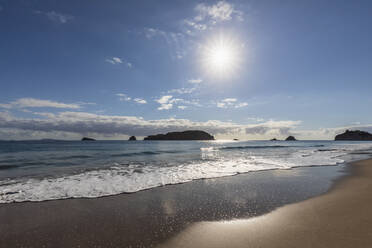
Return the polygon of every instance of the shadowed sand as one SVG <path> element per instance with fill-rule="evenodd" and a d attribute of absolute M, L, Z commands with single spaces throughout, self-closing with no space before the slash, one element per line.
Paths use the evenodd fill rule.
<path fill-rule="evenodd" d="M 351 176 L 345 178 L 336 183 L 328 193 L 302 202 L 285 206 L 265 215 L 245 220 L 221 222 L 202 222 L 194 224 L 167 242 L 158 247 L 169 247 L 258 247 L 262 248 L 269 247 L 282 248 L 295 247 L 315 247 L 319 248 L 340 247 L 372 247 L 372 159 L 354 163 L 351 169 Z"/>

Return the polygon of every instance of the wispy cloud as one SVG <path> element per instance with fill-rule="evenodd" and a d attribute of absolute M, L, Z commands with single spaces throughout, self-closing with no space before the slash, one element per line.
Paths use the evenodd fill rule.
<path fill-rule="evenodd" d="M 14 101 L 7 103 L 0 104 L 0 108 L 12 109 L 13 108 L 38 108 L 42 107 L 57 108 L 74 109 L 77 109 L 81 107 L 80 104 L 68 104 L 49 100 L 45 100 L 32 98 L 21 98 Z"/>
<path fill-rule="evenodd" d="M 107 62 L 113 64 L 122 64 L 123 62 L 121 58 L 115 57 L 111 57 L 113 58 L 109 58 L 105 60 Z"/>
<path fill-rule="evenodd" d="M 145 28 L 144 30 L 144 34 L 147 39 L 151 40 L 156 38 L 159 37 L 169 46 L 171 54 L 172 57 L 176 59 L 181 59 L 186 55 L 187 51 L 187 42 L 188 42 L 183 33 L 166 31 L 155 28 Z"/>
<path fill-rule="evenodd" d="M 38 14 L 46 16 L 47 18 L 54 22 L 61 23 L 59 24 L 64 24 L 68 22 L 73 20 L 74 18 L 72 15 L 59 13 L 55 11 L 44 12 L 39 10 L 34 11 L 35 14 Z"/>
<path fill-rule="evenodd" d="M 195 86 L 194 88 L 186 88 L 172 89 L 167 92 L 169 93 L 185 94 L 190 94 L 194 92 L 196 90 Z"/>
<path fill-rule="evenodd" d="M 120 101 L 130 101 L 131 99 L 132 98 L 123 93 L 117 93 L 116 96 L 118 96 Z"/>
<path fill-rule="evenodd" d="M 123 58 L 115 57 L 110 57 L 112 58 L 108 58 L 104 60 L 109 63 L 114 65 L 121 64 L 125 64 L 128 68 L 132 68 L 133 66 L 133 64 L 122 59 Z"/>
<path fill-rule="evenodd" d="M 187 108 L 187 106 L 180 105 L 179 107 L 178 105 L 178 109 L 179 109 L 183 110 Z"/>
<path fill-rule="evenodd" d="M 248 103 L 246 102 L 237 102 L 239 101 L 235 98 L 226 98 L 216 103 L 216 106 L 219 108 L 239 108 L 243 107 L 248 106 Z"/>
<path fill-rule="evenodd" d="M 117 93 L 116 96 L 118 96 L 120 101 L 127 102 L 132 101 L 139 104 L 145 104 L 148 102 L 145 99 L 141 98 L 134 98 L 134 99 L 126 94 L 122 93 Z"/>
<path fill-rule="evenodd" d="M 192 84 L 199 84 L 203 82 L 204 81 L 200 78 L 195 78 L 197 79 L 189 79 L 188 82 Z"/>
<path fill-rule="evenodd" d="M 157 36 L 161 36 L 165 37 L 167 34 L 166 32 L 159 29 L 153 28 L 145 28 L 144 30 L 146 38 L 149 39 L 151 39 Z"/>
<path fill-rule="evenodd" d="M 132 100 L 140 104 L 146 104 L 147 102 L 147 101 L 141 98 L 136 98 Z"/>

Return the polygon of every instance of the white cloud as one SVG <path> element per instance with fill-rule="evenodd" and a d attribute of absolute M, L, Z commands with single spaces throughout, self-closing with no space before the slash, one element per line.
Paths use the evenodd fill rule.
<path fill-rule="evenodd" d="M 55 118 L 55 114 L 46 112 L 32 112 L 33 114 L 49 118 Z"/>
<path fill-rule="evenodd" d="M 147 101 L 141 98 L 136 98 L 132 100 L 140 104 L 146 104 L 147 102 Z"/>
<path fill-rule="evenodd" d="M 246 102 L 239 102 L 238 99 L 234 98 L 226 98 L 222 100 L 221 101 L 216 103 L 216 106 L 219 108 L 240 108 L 248 106 L 248 103 Z"/>
<path fill-rule="evenodd" d="M 239 103 L 235 105 L 235 108 L 239 108 L 248 106 L 248 103 L 246 102 L 241 102 L 243 103 Z"/>
<path fill-rule="evenodd" d="M 21 98 L 16 100 L 9 103 L 4 104 L 0 104 L 0 108 L 4 108 L 8 109 L 15 108 L 37 108 L 41 107 L 58 108 L 73 109 L 77 109 L 81 107 L 80 104 L 68 104 L 54 101 L 46 100 L 31 98 Z"/>
<path fill-rule="evenodd" d="M 249 124 L 238 124 L 231 121 L 224 122 L 216 120 L 211 120 L 203 122 L 192 121 L 187 119 L 177 119 L 173 118 L 154 120 L 146 120 L 142 117 L 101 115 L 83 112 L 63 112 L 55 114 L 46 112 L 34 112 L 35 116 L 39 114 L 40 118 L 18 118 L 13 116 L 8 112 L 0 112 L 0 139 L 9 139 L 14 138 L 19 139 L 60 138 L 78 138 L 82 135 L 94 134 L 93 137 L 119 138 L 128 135 L 144 136 L 151 134 L 194 129 L 204 130 L 221 138 L 227 138 L 238 137 L 241 139 L 267 139 L 276 138 L 283 139 L 289 135 L 293 135 L 299 139 L 333 139 L 335 135 L 343 132 L 347 129 L 354 130 L 360 130 L 372 132 L 372 124 L 358 125 L 354 125 L 331 128 L 324 128 L 313 130 L 299 130 L 298 127 L 302 122 L 289 120 L 279 121 L 271 120 L 263 122 L 259 119 L 255 120 L 261 123 Z"/>
<path fill-rule="evenodd" d="M 222 102 L 229 103 L 237 102 L 237 99 L 235 98 L 226 98 L 222 100 Z"/>
<path fill-rule="evenodd" d="M 160 108 L 159 106 L 158 109 L 159 110 L 168 110 L 173 108 L 173 104 L 169 103 L 165 104 L 161 104 Z"/>
<path fill-rule="evenodd" d="M 105 60 L 107 62 L 113 64 L 121 64 L 124 62 L 120 59 L 122 58 L 115 57 L 111 57 L 113 58 L 109 58 Z"/>
<path fill-rule="evenodd" d="M 126 94 L 122 93 L 117 93 L 116 96 L 118 96 L 120 101 L 127 102 L 131 101 L 135 102 L 139 104 L 145 104 L 148 102 L 145 99 L 141 98 L 134 98 L 134 99 Z"/>
<path fill-rule="evenodd" d="M 112 61 L 114 61 L 114 63 L 121 63 L 119 64 L 123 63 L 121 59 L 117 57 L 112 57 Z"/>
<path fill-rule="evenodd" d="M 165 95 L 167 96 L 162 96 L 161 98 L 157 100 L 158 103 L 163 104 L 167 103 L 170 99 L 172 99 L 173 96 L 171 95 Z"/>
<path fill-rule="evenodd" d="M 195 79 L 189 79 L 188 82 L 192 84 L 200 84 L 203 80 L 201 78 L 197 78 Z"/>
<path fill-rule="evenodd" d="M 204 3 L 201 3 L 196 6 L 195 9 L 199 14 L 199 15 L 195 17 L 195 21 L 200 21 L 208 17 L 215 21 L 227 21 L 232 19 L 232 15 L 234 11 L 234 9 L 233 5 L 228 3 L 228 2 L 223 1 L 219 1 L 219 2 L 213 5 L 209 5 L 209 6 Z"/>
<path fill-rule="evenodd" d="M 166 95 L 156 100 L 160 105 L 160 107 L 158 107 L 158 110 L 167 110 L 172 109 L 174 105 L 183 104 L 177 107 L 180 109 L 185 109 L 186 107 L 185 105 L 201 106 L 199 103 L 199 101 L 197 99 L 187 100 L 180 98 L 175 98 L 171 95 Z"/>
<path fill-rule="evenodd" d="M 216 104 L 218 108 L 225 108 L 226 106 L 226 104 L 222 102 L 217 102 L 217 104 Z"/>
<path fill-rule="evenodd" d="M 30 137 L 36 138 L 32 134 L 36 132 L 50 133 L 67 132 L 71 134 L 76 134 L 85 135 L 93 133 L 101 136 L 130 135 L 143 136 L 156 133 L 162 133 L 172 131 L 181 131 L 193 129 L 204 130 L 213 134 L 234 135 L 261 135 L 260 137 L 266 137 L 279 134 L 284 135 L 291 133 L 296 133 L 292 130 L 302 122 L 298 121 L 270 121 L 257 124 L 243 125 L 230 122 L 224 122 L 216 120 L 211 120 L 203 122 L 198 122 L 185 119 L 177 119 L 173 118 L 154 120 L 146 120 L 140 117 L 128 116 L 123 116 L 101 115 L 83 112 L 63 112 L 55 114 L 39 113 L 43 118 L 18 118 L 14 117 L 7 112 L 0 112 L 0 139 L 3 138 L 1 133 L 6 129 L 28 131 Z"/>
<path fill-rule="evenodd" d="M 73 20 L 75 18 L 71 15 L 67 14 L 58 13 L 54 11 L 45 12 L 37 10 L 33 12 L 36 14 L 39 14 L 44 15 L 49 19 L 52 21 L 57 22 L 63 24 L 67 23 L 68 22 Z"/>
<path fill-rule="evenodd" d="M 196 30 L 201 31 L 208 29 L 208 27 L 216 24 L 220 22 L 224 22 L 232 20 L 234 16 L 238 21 L 243 21 L 243 12 L 235 9 L 234 5 L 226 1 L 220 1 L 215 4 L 209 5 L 204 3 L 200 3 L 196 5 L 195 9 L 196 15 L 191 19 L 187 19 L 184 21 L 187 26 L 191 27 Z M 192 30 L 187 30 L 186 33 L 193 34 Z"/>
<path fill-rule="evenodd" d="M 155 101 L 158 102 L 160 105 L 160 107 L 158 107 L 158 110 L 167 110 L 172 109 L 174 100 L 172 95 L 165 95 Z"/>

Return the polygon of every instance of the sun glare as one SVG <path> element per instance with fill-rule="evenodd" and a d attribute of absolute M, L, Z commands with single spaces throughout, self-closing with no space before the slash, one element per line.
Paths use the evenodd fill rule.
<path fill-rule="evenodd" d="M 226 77 L 230 76 L 234 72 L 235 72 L 240 63 L 240 59 L 239 55 L 240 51 L 239 47 L 234 39 L 230 38 L 221 35 L 207 43 L 203 48 L 203 58 L 202 58 L 205 69 L 208 73 L 218 77 Z"/>

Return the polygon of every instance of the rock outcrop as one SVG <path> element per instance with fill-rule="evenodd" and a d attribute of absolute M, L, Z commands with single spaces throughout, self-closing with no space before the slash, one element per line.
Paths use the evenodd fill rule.
<path fill-rule="evenodd" d="M 87 137 L 84 137 L 80 140 L 83 141 L 95 141 L 95 139 Z"/>
<path fill-rule="evenodd" d="M 166 134 L 162 134 L 152 135 L 149 136 L 144 138 L 144 140 L 214 140 L 214 137 L 206 132 L 198 130 L 188 130 L 190 131 L 176 132 L 170 132 Z"/>
<path fill-rule="evenodd" d="M 136 141 L 137 140 L 135 136 L 131 136 L 128 140 L 131 141 Z"/>
<path fill-rule="evenodd" d="M 293 136 L 289 136 L 284 140 L 289 141 L 296 141 L 296 138 Z"/>
<path fill-rule="evenodd" d="M 278 139 L 274 138 L 269 141 L 278 141 L 276 140 Z"/>
<path fill-rule="evenodd" d="M 358 130 L 353 131 L 349 130 L 347 130 L 343 133 L 338 135 L 336 135 L 335 140 L 346 140 L 363 141 L 372 141 L 372 134 L 370 134 L 370 133 Z"/>

